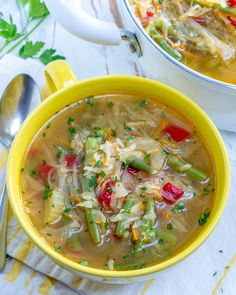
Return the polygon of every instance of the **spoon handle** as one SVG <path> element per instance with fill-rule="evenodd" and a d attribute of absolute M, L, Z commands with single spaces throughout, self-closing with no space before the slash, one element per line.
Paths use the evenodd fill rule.
<path fill-rule="evenodd" d="M 4 185 L 2 193 L 0 199 L 0 272 L 3 271 L 3 270 L 5 266 L 6 256 L 6 241 L 7 223 L 7 217 L 8 205 L 7 196 L 6 185 L 4 182 Z"/>

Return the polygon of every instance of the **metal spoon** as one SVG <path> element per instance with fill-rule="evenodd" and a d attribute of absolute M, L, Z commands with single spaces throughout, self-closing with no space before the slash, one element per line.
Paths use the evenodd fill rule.
<path fill-rule="evenodd" d="M 22 74 L 15 77 L 8 85 L 0 100 L 0 141 L 8 151 L 16 134 L 20 128 L 23 122 L 31 111 L 40 103 L 41 99 L 39 90 L 34 80 L 29 76 L 25 74 Z M 4 181 L 2 193 L 0 195 L 0 272 L 4 269 L 6 257 L 6 238 L 7 216 L 7 211 L 8 207 L 6 185 L 5 181 L 6 171 L 6 167 L 4 167 L 3 172 Z"/>

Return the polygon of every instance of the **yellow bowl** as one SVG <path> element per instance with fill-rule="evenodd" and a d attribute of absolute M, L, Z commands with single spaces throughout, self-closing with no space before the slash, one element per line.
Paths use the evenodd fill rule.
<path fill-rule="evenodd" d="M 52 93 L 49 98 L 43 101 L 35 111 L 27 118 L 15 139 L 11 148 L 8 162 L 7 175 L 7 186 L 10 203 L 15 215 L 23 228 L 28 235 L 35 243 L 39 247 L 59 264 L 67 269 L 80 275 L 89 278 L 102 282 L 115 283 L 126 283 L 139 280 L 144 280 L 152 277 L 155 273 L 165 269 L 179 262 L 199 247 L 213 230 L 221 215 L 225 206 L 229 190 L 230 182 L 230 169 L 226 149 L 222 139 L 217 129 L 207 115 L 202 111 L 200 107 L 187 97 L 172 88 L 161 83 L 144 78 L 131 76 L 111 76 L 95 78 L 79 82 L 76 79 L 67 63 L 63 61 L 56 61 L 47 66 L 45 72 L 48 90 Z M 105 95 L 106 94 L 130 94 L 159 100 L 183 114 L 188 119 L 193 122 L 205 141 L 211 153 L 214 160 L 216 175 L 216 196 L 210 218 L 201 231 L 183 250 L 165 261 L 153 266 L 142 269 L 129 271 L 114 271 L 102 270 L 89 267 L 83 266 L 70 260 L 52 249 L 33 226 L 27 215 L 23 205 L 21 193 L 21 169 L 27 148 L 36 133 L 44 123 L 54 115 L 58 111 L 62 109 L 67 105 L 89 96 Z"/>

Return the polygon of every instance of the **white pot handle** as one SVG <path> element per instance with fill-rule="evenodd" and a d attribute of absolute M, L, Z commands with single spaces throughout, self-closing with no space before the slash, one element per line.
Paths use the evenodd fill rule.
<path fill-rule="evenodd" d="M 119 28 L 113 23 L 108 22 L 96 19 L 88 14 L 84 11 L 81 5 L 81 0 L 45 0 L 47 7 L 52 15 L 63 27 L 74 35 L 79 37 L 85 40 L 96 43 L 106 45 L 119 45 L 121 42 L 121 36 Z"/>

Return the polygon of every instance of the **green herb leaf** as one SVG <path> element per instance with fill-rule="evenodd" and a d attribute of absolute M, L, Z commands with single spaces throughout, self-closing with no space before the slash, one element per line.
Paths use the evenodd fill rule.
<path fill-rule="evenodd" d="M 19 56 L 24 59 L 30 58 L 33 57 L 44 47 L 45 43 L 43 42 L 38 42 L 40 41 L 33 43 L 32 41 L 28 41 L 27 43 L 20 48 L 19 52 Z"/>
<path fill-rule="evenodd" d="M 70 134 L 70 138 L 73 139 L 77 132 L 76 128 L 68 128 L 69 134 Z"/>
<path fill-rule="evenodd" d="M 133 249 L 132 247 L 129 251 L 130 254 L 134 256 L 135 255 L 137 254 L 137 249 L 133 247 Z"/>
<path fill-rule="evenodd" d="M 95 167 L 102 167 L 102 165 L 103 165 L 101 160 L 98 160 L 95 165 Z"/>
<path fill-rule="evenodd" d="M 204 212 L 200 218 L 198 220 L 198 224 L 201 226 L 206 223 L 210 215 L 210 211 L 205 211 L 207 212 Z"/>
<path fill-rule="evenodd" d="M 64 211 L 65 214 L 69 214 L 72 210 L 72 208 L 65 208 Z"/>
<path fill-rule="evenodd" d="M 0 36 L 4 38 L 6 41 L 6 43 L 8 43 L 15 40 L 21 36 L 22 35 L 17 32 L 17 27 L 13 22 L 12 16 L 9 17 L 9 22 L 1 18 L 0 21 Z"/>
<path fill-rule="evenodd" d="M 55 55 L 56 51 L 57 50 L 50 48 L 52 49 L 47 49 L 39 56 L 39 60 L 44 64 L 46 65 L 51 62 L 55 60 L 65 60 L 65 57 L 61 55 Z"/>
<path fill-rule="evenodd" d="M 160 245 L 164 245 L 164 240 L 163 239 L 159 239 L 158 242 Z"/>
<path fill-rule="evenodd" d="M 114 104 L 112 103 L 114 102 L 109 102 L 108 105 L 109 108 L 112 108 Z"/>
<path fill-rule="evenodd" d="M 88 266 L 89 264 L 90 263 L 86 260 L 83 260 L 79 262 L 80 264 L 84 266 Z"/>
<path fill-rule="evenodd" d="M 133 135 L 128 135 L 126 138 L 127 141 L 130 141 L 135 139 L 135 136 Z"/>
<path fill-rule="evenodd" d="M 67 122 L 68 126 L 69 125 L 73 124 L 71 123 L 75 121 L 74 120 L 72 117 L 68 117 Z"/>
<path fill-rule="evenodd" d="M 97 179 L 95 176 L 91 176 L 91 178 L 89 180 L 89 187 L 92 188 L 96 185 Z"/>
<path fill-rule="evenodd" d="M 102 177 L 105 177 L 106 175 L 104 171 L 102 171 L 98 174 Z"/>
<path fill-rule="evenodd" d="M 126 125 L 126 123 L 124 123 L 124 130 L 129 131 L 127 132 L 134 130 L 132 128 Z"/>
<path fill-rule="evenodd" d="M 29 0 L 29 16 L 32 20 L 35 19 L 47 16 L 48 14 L 49 16 L 49 12 L 44 2 L 39 0 Z"/>
<path fill-rule="evenodd" d="M 168 222 L 167 225 L 167 229 L 169 230 L 173 230 L 173 226 L 171 222 Z"/>
<path fill-rule="evenodd" d="M 174 208 L 172 208 L 172 211 L 175 213 L 183 212 L 185 209 L 185 207 L 184 203 L 180 202 L 176 204 Z"/>
<path fill-rule="evenodd" d="M 143 100 L 139 102 L 139 107 L 144 107 L 148 105 L 148 101 L 147 100 Z"/>
<path fill-rule="evenodd" d="M 88 96 L 90 97 L 85 98 L 85 101 L 88 105 L 93 106 L 94 106 L 93 99 L 95 98 L 92 96 Z"/>
<path fill-rule="evenodd" d="M 111 135 L 114 137 L 118 136 L 117 135 L 116 131 L 112 129 L 111 130 Z"/>
<path fill-rule="evenodd" d="M 49 184 L 46 184 L 43 195 L 43 200 L 47 200 L 51 197 L 52 193 L 52 190 Z"/>
<path fill-rule="evenodd" d="M 61 253 L 62 249 L 62 247 L 61 246 L 57 246 L 55 249 L 56 252 Z"/>

